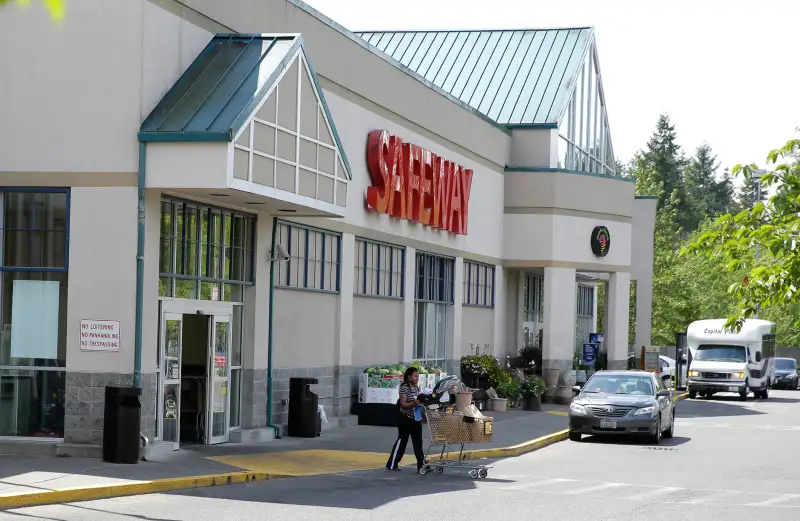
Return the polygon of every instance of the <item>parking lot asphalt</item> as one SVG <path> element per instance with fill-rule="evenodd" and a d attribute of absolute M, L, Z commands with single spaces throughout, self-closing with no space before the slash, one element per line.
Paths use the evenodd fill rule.
<path fill-rule="evenodd" d="M 419 476 L 411 472 L 361 471 L 280 481 L 39 507 L 0 512 L 1 521 L 58 520 L 100 520 L 195 521 L 224 519 L 337 520 L 344 518 L 383 519 L 389 517 L 474 518 L 479 514 L 542 520 L 665 519 L 750 520 L 757 516 L 782 521 L 800 517 L 800 453 L 795 449 L 800 435 L 800 392 L 775 391 L 768 400 L 740 402 L 733 396 L 717 395 L 711 400 L 689 400 L 679 403 L 675 438 L 655 447 L 639 440 L 599 440 L 589 436 L 581 442 L 564 442 L 527 455 L 494 462 L 487 480 L 473 481 L 464 473 L 448 470 L 442 475 Z"/>

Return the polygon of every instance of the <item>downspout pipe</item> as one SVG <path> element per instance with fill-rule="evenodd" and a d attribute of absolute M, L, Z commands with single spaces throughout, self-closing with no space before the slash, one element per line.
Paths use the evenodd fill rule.
<path fill-rule="evenodd" d="M 278 217 L 273 217 L 272 228 L 270 254 L 269 294 L 268 317 L 268 342 L 267 365 L 267 427 L 274 429 L 274 435 L 276 439 L 280 439 L 280 427 L 272 423 L 273 401 L 272 397 L 273 393 L 273 331 L 274 304 L 275 268 L 274 252 L 276 251 L 276 244 L 278 221 Z"/>
<path fill-rule="evenodd" d="M 143 326 L 143 310 L 145 231 L 145 181 L 146 159 L 146 143 L 139 142 L 139 160 L 137 186 L 138 194 L 138 229 L 137 233 L 136 282 L 135 332 L 134 355 L 134 387 L 142 388 L 142 348 Z"/>

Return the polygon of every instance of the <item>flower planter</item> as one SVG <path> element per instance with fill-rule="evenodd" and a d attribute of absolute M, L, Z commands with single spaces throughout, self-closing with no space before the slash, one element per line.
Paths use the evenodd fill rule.
<path fill-rule="evenodd" d="M 507 410 L 507 399 L 503 398 L 491 399 L 492 404 L 491 406 L 493 411 L 499 412 L 503 412 Z"/>
<path fill-rule="evenodd" d="M 528 411 L 541 411 L 542 407 L 541 396 L 534 396 L 532 397 L 528 397 L 524 399 L 524 409 Z"/>

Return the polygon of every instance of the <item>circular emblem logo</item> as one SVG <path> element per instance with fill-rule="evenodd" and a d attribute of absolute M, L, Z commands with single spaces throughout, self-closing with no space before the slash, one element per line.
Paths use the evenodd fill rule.
<path fill-rule="evenodd" d="M 609 413 L 614 412 L 614 407 L 609 406 L 604 410 Z"/>
<path fill-rule="evenodd" d="M 594 255 L 598 257 L 605 257 L 608 253 L 610 249 L 611 239 L 608 228 L 604 226 L 598 226 L 593 229 L 591 237 L 591 248 Z"/>

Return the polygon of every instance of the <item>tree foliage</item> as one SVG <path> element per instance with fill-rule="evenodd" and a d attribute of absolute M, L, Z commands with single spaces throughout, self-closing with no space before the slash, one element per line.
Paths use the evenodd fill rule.
<path fill-rule="evenodd" d="M 57 21 L 61 21 L 65 16 L 66 12 L 65 5 L 65 0 L 41 0 L 52 18 Z M 26 8 L 30 4 L 30 0 L 0 0 L 0 7 L 4 7 L 12 3 L 16 3 Z"/>
<path fill-rule="evenodd" d="M 683 254 L 694 254 L 724 267 L 725 272 L 736 275 L 728 288 L 728 293 L 736 301 L 736 307 L 729 313 L 728 326 L 739 329 L 744 319 L 755 317 L 762 310 L 774 313 L 779 311 L 784 318 L 792 317 L 793 331 L 800 325 L 797 315 L 792 313 L 800 302 L 797 292 L 800 287 L 800 250 L 797 243 L 800 227 L 800 140 L 790 140 L 784 146 L 768 153 L 766 170 L 759 170 L 756 165 L 737 165 L 733 170 L 734 175 L 742 175 L 747 186 L 756 181 L 771 195 L 734 215 L 727 213 L 710 224 L 683 249 Z M 753 176 L 761 173 L 760 179 Z"/>
<path fill-rule="evenodd" d="M 752 226 L 764 224 L 756 219 L 743 217 L 756 212 L 753 184 L 746 180 L 739 190 L 735 190 L 731 173 L 725 168 L 720 175 L 718 161 L 709 144 L 700 145 L 691 158 L 684 158 L 677 143 L 677 132 L 667 116 L 662 116 L 645 150 L 638 153 L 624 166 L 625 175 L 635 178 L 637 196 L 658 196 L 659 205 L 656 217 L 654 240 L 652 340 L 656 345 L 674 345 L 675 333 L 685 331 L 690 322 L 700 319 L 741 316 L 741 310 L 747 307 L 739 296 L 741 292 L 753 292 L 754 276 L 762 272 L 754 272 L 756 237 L 762 242 L 763 230 L 757 232 Z M 800 330 L 794 326 L 795 317 L 800 317 L 800 303 L 786 298 L 775 299 L 761 282 L 766 298 L 757 304 L 761 306 L 759 317 L 777 322 L 777 340 L 779 345 L 797 345 L 800 341 Z M 762 266 L 773 266 L 774 260 L 767 262 L 774 246 L 789 251 L 790 244 L 777 240 L 759 245 Z M 770 155 L 778 159 L 783 157 L 800 165 L 800 148 L 789 146 Z M 766 176 L 761 180 L 771 193 L 782 194 L 787 190 L 781 179 Z M 752 240 L 741 242 L 743 235 L 735 235 L 734 226 L 751 225 Z M 742 177 L 755 170 L 755 166 L 734 168 L 734 173 Z M 698 241 L 705 241 L 710 249 L 696 256 L 686 253 L 699 250 Z M 800 179 L 795 179 L 798 190 L 787 195 L 800 205 Z M 735 246 L 736 261 L 724 251 Z M 799 208 L 787 207 L 800 218 Z M 785 178 L 788 167 L 779 170 Z M 721 244 L 728 244 L 725 248 L 712 249 Z M 728 228 L 720 228 L 720 222 L 728 224 Z M 795 279 L 793 287 L 800 287 Z"/>

